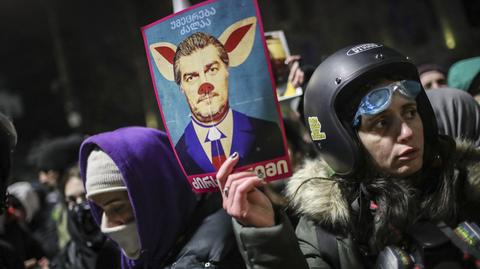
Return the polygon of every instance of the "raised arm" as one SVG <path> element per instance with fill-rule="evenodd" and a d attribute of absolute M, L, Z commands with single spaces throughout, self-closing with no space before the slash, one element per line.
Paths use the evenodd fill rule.
<path fill-rule="evenodd" d="M 246 171 L 232 174 L 233 169 L 238 161 L 238 155 L 233 153 L 225 162 L 218 171 L 217 176 L 219 187 L 222 193 L 223 201 L 223 206 L 227 213 L 233 217 L 233 225 L 239 249 L 248 268 L 262 269 L 273 268 L 277 269 L 288 268 L 309 268 L 299 247 L 293 228 L 288 219 L 282 212 L 274 210 L 271 202 L 263 192 L 258 188 L 267 184 L 252 171 Z"/>

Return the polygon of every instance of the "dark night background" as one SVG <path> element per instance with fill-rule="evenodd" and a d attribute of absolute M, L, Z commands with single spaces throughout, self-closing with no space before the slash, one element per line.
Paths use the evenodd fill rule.
<path fill-rule="evenodd" d="M 0 109 L 12 117 L 19 133 L 19 141 L 14 162 L 14 179 L 25 179 L 33 173 L 24 159 L 30 148 L 45 139 L 77 132 L 84 134 L 92 134 L 130 125 L 147 125 L 151 127 L 162 128 L 148 69 L 140 28 L 172 13 L 172 4 L 170 0 L 145 1 L 121 0 L 116 1 L 2 0 L 0 6 Z M 348 0 L 325 0 L 321 1 L 305 0 L 258 0 L 265 31 L 284 29 L 292 54 L 302 54 L 304 63 L 316 65 L 329 54 L 342 47 L 356 43 L 371 42 L 380 42 L 395 48 L 410 56 L 415 63 L 435 62 L 448 65 L 459 59 L 480 55 L 480 0 L 449 1 L 445 0 L 376 0 L 372 1 Z M 194 4 L 202 1 L 189 1 Z"/>

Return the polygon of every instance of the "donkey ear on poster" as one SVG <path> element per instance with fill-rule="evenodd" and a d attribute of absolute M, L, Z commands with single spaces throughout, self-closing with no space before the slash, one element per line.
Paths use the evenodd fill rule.
<path fill-rule="evenodd" d="M 176 51 L 177 46 L 171 43 L 167 42 L 160 42 L 149 45 L 150 52 L 153 56 L 156 66 L 159 71 L 164 78 L 170 81 L 174 81 L 174 75 L 173 64 L 174 58 Z"/>
<path fill-rule="evenodd" d="M 243 19 L 235 23 L 230 26 L 222 33 L 218 39 L 224 46 L 229 56 L 229 66 L 232 67 L 238 66 L 244 62 L 248 57 L 253 47 L 255 36 L 257 17 L 248 17 L 250 18 Z"/>

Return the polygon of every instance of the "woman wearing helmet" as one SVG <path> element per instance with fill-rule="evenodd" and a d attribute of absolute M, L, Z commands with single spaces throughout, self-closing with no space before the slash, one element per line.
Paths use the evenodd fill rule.
<path fill-rule="evenodd" d="M 301 218 L 296 230 L 297 244 L 290 225 L 281 212 L 276 211 L 258 188 L 265 183 L 252 172 L 231 173 L 238 158 L 233 154 L 221 168 L 217 175 L 224 200 L 224 209 L 237 220 L 234 224 L 246 263 L 253 268 L 370 268 L 385 261 L 405 261 L 432 266 L 441 255 L 436 256 L 429 264 L 421 259 L 424 252 L 415 260 L 410 253 L 418 234 L 419 226 L 436 229 L 438 223 L 445 223 L 444 227 L 454 227 L 463 221 L 479 222 L 480 216 L 475 208 L 480 202 L 480 152 L 469 143 L 455 142 L 452 138 L 438 135 L 433 111 L 419 79 L 416 67 L 404 56 L 394 50 L 379 44 L 369 43 L 341 49 L 326 59 L 315 71 L 308 85 L 304 98 L 305 120 L 310 132 L 312 140 L 319 150 L 321 159 L 307 161 L 288 183 L 287 196 Z M 441 233 L 439 229 L 432 239 L 438 239 Z"/>

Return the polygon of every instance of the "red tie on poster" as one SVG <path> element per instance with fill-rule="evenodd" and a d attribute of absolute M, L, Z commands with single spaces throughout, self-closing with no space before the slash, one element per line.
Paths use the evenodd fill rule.
<path fill-rule="evenodd" d="M 226 159 L 225 153 L 222 145 L 221 140 L 222 139 L 226 138 L 226 136 L 219 130 L 215 127 L 211 127 L 209 131 L 207 136 L 206 141 L 211 143 L 211 150 L 212 164 L 215 168 L 218 171 L 220 167 Z"/>

